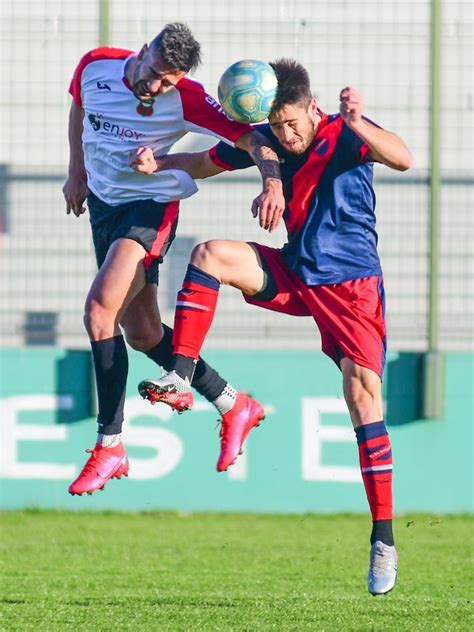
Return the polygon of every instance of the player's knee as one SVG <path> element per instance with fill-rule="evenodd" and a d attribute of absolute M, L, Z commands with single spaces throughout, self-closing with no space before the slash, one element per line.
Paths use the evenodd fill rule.
<path fill-rule="evenodd" d="M 102 305 L 97 300 L 88 300 L 85 305 L 83 319 L 84 325 L 89 335 L 94 339 L 103 330 L 111 325 L 113 325 L 114 319 Z"/>
<path fill-rule="evenodd" d="M 224 253 L 221 240 L 211 240 L 198 244 L 193 250 L 191 258 L 191 263 L 200 268 L 206 270 L 218 266 Z"/>
<path fill-rule="evenodd" d="M 199 244 L 193 249 L 191 257 L 191 263 L 197 267 L 201 267 L 205 263 L 209 261 L 212 257 L 212 251 L 209 246 L 209 242 L 204 242 Z"/>

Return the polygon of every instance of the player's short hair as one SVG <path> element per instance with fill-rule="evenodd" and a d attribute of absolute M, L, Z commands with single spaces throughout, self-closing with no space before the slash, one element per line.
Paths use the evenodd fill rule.
<path fill-rule="evenodd" d="M 149 45 L 153 53 L 159 52 L 163 61 L 171 68 L 187 72 L 191 70 L 195 70 L 199 65 L 201 61 L 200 52 L 201 48 L 188 26 L 183 23 L 178 22 L 167 24 Z"/>
<path fill-rule="evenodd" d="M 269 63 L 276 73 L 278 83 L 276 97 L 272 109 L 273 111 L 277 111 L 286 105 L 291 105 L 300 104 L 307 108 L 312 98 L 309 75 L 307 71 L 301 64 L 294 60 L 289 58 L 281 58 Z"/>

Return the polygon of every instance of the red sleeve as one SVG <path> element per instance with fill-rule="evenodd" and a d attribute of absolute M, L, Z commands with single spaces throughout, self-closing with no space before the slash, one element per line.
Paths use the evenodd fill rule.
<path fill-rule="evenodd" d="M 101 47 L 90 51 L 83 56 L 75 70 L 69 86 L 69 92 L 78 106 L 82 107 L 81 89 L 82 77 L 82 73 L 87 65 L 92 62 L 104 59 L 126 59 L 133 51 L 122 49 L 107 47 Z"/>
<path fill-rule="evenodd" d="M 217 147 L 216 145 L 209 150 L 209 157 L 213 163 L 222 168 L 223 169 L 230 171 L 234 170 L 235 168 L 230 165 L 222 160 L 221 159 L 218 154 Z"/>
<path fill-rule="evenodd" d="M 362 144 L 359 151 L 360 162 L 363 163 L 373 161 L 373 160 L 369 155 L 370 149 L 366 144 Z"/>
<path fill-rule="evenodd" d="M 201 85 L 195 81 L 184 77 L 176 86 L 180 94 L 183 110 L 184 119 L 189 122 L 197 126 L 208 130 L 234 143 L 242 136 L 246 133 L 253 130 L 252 126 L 247 124 L 238 123 L 227 116 L 218 102 L 214 98 L 207 94 Z"/>

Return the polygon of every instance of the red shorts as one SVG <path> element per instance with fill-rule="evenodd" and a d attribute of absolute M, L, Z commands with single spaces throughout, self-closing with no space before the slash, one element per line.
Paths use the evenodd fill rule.
<path fill-rule="evenodd" d="M 247 303 L 275 311 L 297 316 L 313 316 L 321 334 L 323 352 L 335 361 L 338 366 L 342 357 L 347 357 L 359 365 L 371 369 L 382 377 L 385 362 L 386 346 L 386 333 L 384 315 L 384 297 L 383 278 L 379 276 L 368 277 L 335 284 L 308 286 L 286 265 L 280 250 L 257 244 L 252 244 L 266 263 L 276 285 L 276 294 L 271 298 L 261 300 L 258 296 L 243 295 Z"/>

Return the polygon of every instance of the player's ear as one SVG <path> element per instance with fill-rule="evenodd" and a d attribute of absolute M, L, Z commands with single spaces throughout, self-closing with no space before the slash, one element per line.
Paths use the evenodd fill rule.
<path fill-rule="evenodd" d="M 148 45 L 145 43 L 140 50 L 137 56 L 138 60 L 142 60 L 148 49 Z"/>
<path fill-rule="evenodd" d="M 310 116 L 311 120 L 315 120 L 318 115 L 319 110 L 318 105 L 318 104 L 315 98 L 313 97 L 310 102 L 308 108 L 308 112 Z"/>

